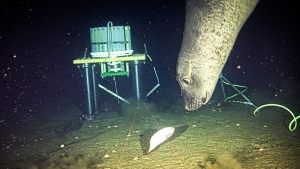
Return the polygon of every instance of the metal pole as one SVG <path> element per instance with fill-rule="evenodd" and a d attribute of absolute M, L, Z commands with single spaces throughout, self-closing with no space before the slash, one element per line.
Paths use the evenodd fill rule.
<path fill-rule="evenodd" d="M 92 78 L 93 82 L 93 97 L 94 95 L 93 99 L 94 97 L 94 103 L 95 113 L 96 115 L 98 110 L 97 97 L 96 85 L 95 72 L 95 65 L 96 67 L 95 63 L 92 67 L 92 76 L 93 80 Z"/>
<path fill-rule="evenodd" d="M 90 85 L 89 70 L 89 64 L 87 63 L 84 64 L 86 79 L 86 86 L 87 92 L 88 112 L 88 119 L 86 120 L 93 120 L 92 113 L 92 109 L 91 94 Z"/>
<path fill-rule="evenodd" d="M 128 104 L 129 104 L 131 103 L 117 94 L 109 90 L 105 87 L 100 84 L 98 84 L 99 87 L 112 95 L 123 101 Z"/>
<path fill-rule="evenodd" d="M 138 66 L 139 62 L 138 61 L 134 61 L 135 69 L 135 73 L 136 87 L 136 96 L 138 101 L 140 101 L 140 85 L 139 82 L 140 84 L 139 77 L 139 71 Z"/>

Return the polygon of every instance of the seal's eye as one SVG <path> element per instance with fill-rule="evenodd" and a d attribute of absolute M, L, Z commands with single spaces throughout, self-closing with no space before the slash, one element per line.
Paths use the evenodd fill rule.
<path fill-rule="evenodd" d="M 185 85 L 190 85 L 191 83 L 191 79 L 189 78 L 183 78 L 182 81 Z"/>

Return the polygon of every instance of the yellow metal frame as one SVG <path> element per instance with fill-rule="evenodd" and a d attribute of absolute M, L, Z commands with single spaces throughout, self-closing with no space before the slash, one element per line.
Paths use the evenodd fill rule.
<path fill-rule="evenodd" d="M 142 60 L 146 60 L 146 58 L 145 54 L 134 54 L 136 55 L 128 56 L 121 56 L 113 58 L 84 58 L 73 60 L 73 64 L 78 64 L 95 63 L 109 62 L 120 61 L 131 61 Z"/>

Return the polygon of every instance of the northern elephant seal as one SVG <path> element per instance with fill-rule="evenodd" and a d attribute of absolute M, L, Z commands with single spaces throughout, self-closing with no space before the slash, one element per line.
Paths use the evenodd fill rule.
<path fill-rule="evenodd" d="M 220 74 L 225 64 L 239 32 L 241 28 L 258 3 L 258 0 L 187 0 L 186 7 L 186 12 L 185 25 L 183 39 L 177 63 L 177 80 L 180 86 L 186 110 L 196 110 L 208 102 L 211 97 L 214 90 Z"/>

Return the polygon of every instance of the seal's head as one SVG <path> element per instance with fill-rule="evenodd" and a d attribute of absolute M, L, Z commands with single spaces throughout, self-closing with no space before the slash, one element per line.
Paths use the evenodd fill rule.
<path fill-rule="evenodd" d="M 196 66 L 194 70 L 192 64 L 189 64 L 185 63 L 183 67 L 178 67 L 177 70 L 177 80 L 180 86 L 182 95 L 183 95 L 183 100 L 185 105 L 185 109 L 190 111 L 199 109 L 200 107 L 208 102 L 212 95 L 212 93 L 215 87 L 218 77 L 213 78 L 207 78 L 207 76 L 203 76 L 204 72 L 200 73 Z"/>
<path fill-rule="evenodd" d="M 241 28 L 257 4 L 258 0 L 221 0 L 187 0 L 184 34 L 181 47 L 178 58 L 177 67 L 177 80 L 179 83 L 182 93 L 186 110 L 196 110 L 209 101 L 215 88 L 221 72 L 227 60 L 236 38 Z"/>
<path fill-rule="evenodd" d="M 185 79 L 181 81 L 183 83 L 181 89 L 183 97 L 183 100 L 185 105 L 185 109 L 188 110 L 196 110 L 200 108 L 206 102 L 207 98 L 207 92 L 203 92 L 203 95 L 196 91 L 198 89 L 195 86 L 190 84 L 189 79 Z M 189 90 L 185 90 L 184 88 L 189 88 Z"/>

